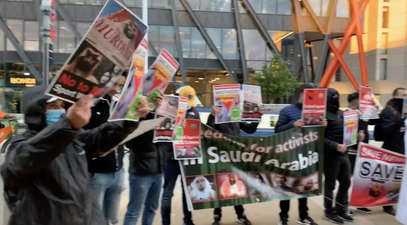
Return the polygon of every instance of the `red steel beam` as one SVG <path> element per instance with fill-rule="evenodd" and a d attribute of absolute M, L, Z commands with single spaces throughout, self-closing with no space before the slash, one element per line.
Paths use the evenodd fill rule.
<path fill-rule="evenodd" d="M 358 18 L 353 18 L 350 24 L 345 32 L 343 39 L 338 49 L 338 51 L 339 55 L 335 55 L 332 59 L 330 63 L 325 71 L 323 76 L 319 84 L 322 87 L 327 88 L 331 82 L 332 78 L 338 69 L 339 68 L 338 59 L 339 58 L 343 57 L 344 54 L 349 44 L 350 39 L 356 26 L 356 19 Z M 360 6 L 359 11 L 361 13 L 363 13 L 368 4 L 369 0 L 363 0 Z"/>

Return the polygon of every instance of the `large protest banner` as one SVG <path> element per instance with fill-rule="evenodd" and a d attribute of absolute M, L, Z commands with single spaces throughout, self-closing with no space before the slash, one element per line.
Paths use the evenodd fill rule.
<path fill-rule="evenodd" d="M 406 215 L 407 209 L 407 173 L 404 173 L 401 186 L 399 198 L 397 206 L 397 211 L 396 218 L 397 220 L 404 225 L 407 225 L 407 213 Z M 404 166 L 405 170 L 407 169 L 407 165 Z"/>
<path fill-rule="evenodd" d="M 114 0 L 109 0 L 104 6 L 82 41 L 71 55 L 47 89 L 46 93 L 50 95 L 55 96 L 68 102 L 76 102 L 83 94 L 92 94 L 96 96 L 102 95 L 105 91 L 105 87 L 109 87 L 114 81 L 117 75 L 125 69 L 133 54 L 143 39 L 147 31 L 148 27 L 135 15 L 120 3 Z"/>
<path fill-rule="evenodd" d="M 354 181 L 350 204 L 350 206 L 359 207 L 367 207 L 389 205 L 397 203 L 404 170 L 405 156 L 387 150 L 363 143 L 362 142 L 359 146 L 357 158 L 355 164 Z"/>
<path fill-rule="evenodd" d="M 320 194 L 322 185 L 323 153 L 324 127 L 295 128 L 282 133 L 266 137 L 235 137 L 224 134 L 202 124 L 201 133 L 202 159 L 193 161 L 185 160 L 180 161 L 182 174 L 190 210 L 212 208 L 247 204 L 278 200 L 316 196 Z"/>

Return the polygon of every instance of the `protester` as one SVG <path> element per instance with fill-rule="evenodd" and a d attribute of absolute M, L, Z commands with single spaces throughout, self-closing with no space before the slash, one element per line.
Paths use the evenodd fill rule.
<path fill-rule="evenodd" d="M 250 134 L 254 133 L 257 129 L 258 123 L 229 123 L 215 124 L 215 116 L 222 112 L 222 108 L 220 104 L 216 104 L 212 109 L 207 121 L 207 125 L 223 133 L 230 135 L 236 136 L 240 136 L 240 130 Z M 235 206 L 235 210 L 239 222 L 245 225 L 249 225 L 253 224 L 249 220 L 244 213 L 244 209 L 242 205 L 237 205 L 239 206 Z M 214 213 L 214 220 L 213 225 L 219 225 L 221 220 L 222 214 L 222 208 L 215 208 Z M 264 109 L 262 109 L 258 112 L 262 115 L 264 114 Z"/>
<path fill-rule="evenodd" d="M 343 129 L 344 120 L 343 115 L 343 111 L 338 108 L 340 107 L 339 94 L 336 89 L 329 88 L 327 91 L 327 106 L 326 110 L 327 126 L 325 130 L 324 151 L 324 157 L 325 190 L 324 197 L 325 215 L 324 219 L 337 224 L 342 224 L 345 222 L 352 222 L 354 219 L 347 214 L 348 191 L 351 183 L 351 166 L 347 151 L 347 146 L 343 144 L 343 138 L 344 134 Z M 336 184 L 336 179 L 340 183 L 335 202 L 335 207 L 333 207 L 333 194 Z M 358 141 L 363 141 L 365 137 L 363 133 L 360 133 L 356 136 Z"/>
<path fill-rule="evenodd" d="M 174 156 L 172 143 L 162 143 L 160 146 L 166 147 L 168 156 L 165 169 L 164 178 L 164 189 L 162 198 L 161 207 L 162 225 L 171 225 L 171 202 L 173 195 L 177 179 L 181 172 L 180 171 L 179 161 L 174 159 Z M 196 119 L 200 120 L 200 116 L 198 111 L 196 109 L 196 94 L 195 90 L 190 86 L 184 86 L 180 91 L 178 95 L 182 97 L 188 98 L 188 103 L 186 115 L 186 119 Z M 192 218 L 192 213 L 188 210 L 186 199 L 184 187 L 182 183 L 182 198 L 184 218 L 184 225 L 194 225 Z"/>
<path fill-rule="evenodd" d="M 126 145 L 130 150 L 130 163 L 129 172 L 130 196 L 123 225 L 136 225 L 142 210 L 143 212 L 142 225 L 151 225 L 153 222 L 155 214 L 159 204 L 159 199 L 162 187 L 162 182 L 166 156 L 165 152 L 160 149 L 157 143 L 153 143 L 154 134 L 154 130 L 151 130 L 127 142 Z M 162 97 L 160 96 L 153 99 L 156 110 L 161 105 Z M 151 112 L 144 118 L 139 121 L 155 119 L 155 112 Z"/>
<path fill-rule="evenodd" d="M 405 98 L 407 98 L 407 90 L 404 88 L 396 88 L 393 92 L 393 98 L 388 101 L 386 106 L 380 114 L 380 118 L 382 131 L 380 135 L 383 136 L 383 144 L 382 148 L 404 155 L 404 135 L 406 127 L 404 122 L 406 118 L 402 118 L 403 100 Z M 394 216 L 396 213 L 393 206 L 384 206 L 383 208 L 385 212 L 389 214 Z"/>
<path fill-rule="evenodd" d="M 355 163 L 357 156 L 357 154 L 358 144 L 350 146 L 349 145 L 348 151 L 348 155 L 351 165 L 351 176 L 353 176 L 355 167 Z M 356 92 L 349 95 L 348 96 L 348 102 L 349 106 L 347 110 L 345 111 L 358 110 L 359 110 L 359 94 L 360 93 Z M 368 129 L 369 121 L 361 120 L 359 120 L 358 125 L 358 132 L 362 132 L 363 133 L 365 137 L 363 141 L 361 142 L 368 143 L 369 143 L 369 138 Z M 360 208 L 356 208 L 358 211 L 369 214 L 371 213 L 371 210 L 367 208 L 361 207 Z M 352 211 L 351 213 L 350 211 L 350 215 L 353 215 Z"/>
<path fill-rule="evenodd" d="M 302 107 L 304 95 L 304 90 L 307 89 L 315 88 L 315 86 L 311 84 L 304 84 L 299 87 L 299 97 L 297 102 L 291 105 L 286 107 L 280 111 L 279 117 L 277 123 L 275 127 L 275 133 L 280 133 L 295 127 L 304 127 L 305 125 L 304 121 L 301 119 L 302 115 Z M 300 224 L 306 224 L 317 225 L 317 223 L 308 215 L 307 198 L 298 198 L 299 204 L 299 218 L 297 222 Z M 290 200 L 286 200 L 284 201 L 280 201 L 280 210 L 281 208 L 280 217 L 280 225 L 288 225 L 288 214 L 290 207 Z M 326 126 L 326 120 L 323 120 L 322 125 Z"/>
<path fill-rule="evenodd" d="M 119 219 L 118 217 L 121 197 L 121 192 L 123 187 L 124 177 L 123 161 L 124 153 L 124 147 L 120 146 L 112 153 L 107 154 L 105 157 L 91 158 L 88 159 L 88 168 L 90 175 L 90 179 L 89 183 L 95 198 L 98 202 L 105 215 L 106 220 L 110 224 L 117 224 Z M 123 72 L 120 76 L 117 77 L 116 81 L 110 89 L 106 96 L 104 98 L 100 98 L 96 105 L 92 109 L 92 116 L 88 124 L 83 129 L 93 129 L 99 127 L 108 120 L 114 105 L 117 101 L 114 97 L 123 87 L 127 77 L 127 72 Z"/>
<path fill-rule="evenodd" d="M 92 95 L 84 96 L 69 108 L 65 114 L 62 100 L 44 95 L 45 87 L 38 86 L 24 90 L 23 97 L 25 121 L 28 127 L 24 133 L 13 138 L 6 156 L 6 160 L 1 169 L 6 200 L 11 211 L 10 225 L 32 225 L 36 224 L 49 225 L 70 225 L 77 224 L 96 225 L 107 224 L 102 212 L 90 192 L 89 181 L 86 157 L 93 157 L 111 149 L 118 144 L 138 126 L 136 122 L 124 121 L 104 124 L 98 128 L 85 132 L 80 128 L 88 123 L 91 116 L 91 108 L 93 104 Z"/>

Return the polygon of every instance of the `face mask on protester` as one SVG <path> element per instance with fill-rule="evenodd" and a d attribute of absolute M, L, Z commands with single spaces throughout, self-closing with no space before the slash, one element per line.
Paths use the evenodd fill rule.
<path fill-rule="evenodd" d="M 46 113 L 46 124 L 47 126 L 58 121 L 62 116 L 62 115 L 66 113 L 65 109 L 54 109 L 50 110 L 47 110 Z"/>
<path fill-rule="evenodd" d="M 393 98 L 393 102 L 399 111 L 402 111 L 403 107 L 403 105 L 404 99 Z"/>

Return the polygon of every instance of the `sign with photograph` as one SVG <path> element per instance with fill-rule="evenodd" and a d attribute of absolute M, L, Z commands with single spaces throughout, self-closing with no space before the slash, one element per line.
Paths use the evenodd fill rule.
<path fill-rule="evenodd" d="M 172 142 L 174 133 L 176 120 L 177 120 L 179 103 L 179 96 L 173 96 L 165 95 L 163 98 L 163 102 L 159 108 L 157 110 L 155 114 L 156 118 L 163 117 L 165 118 L 163 122 L 155 129 L 154 134 L 153 142 Z"/>
<path fill-rule="evenodd" d="M 88 94 L 99 96 L 105 93 L 105 89 L 111 86 L 120 71 L 124 71 L 133 54 L 143 39 L 147 31 L 148 27 L 134 14 L 120 3 L 114 0 L 109 0 L 104 6 L 82 41 L 63 66 L 48 88 L 46 93 L 64 100 L 68 102 L 75 102 L 82 96 Z"/>
<path fill-rule="evenodd" d="M 403 176 L 405 161 L 405 156 L 400 154 L 364 143 L 360 143 L 356 160 L 355 165 L 353 186 L 350 203 L 350 206 L 359 207 L 368 207 L 389 205 L 397 203 L 399 196 L 400 188 Z"/>
<path fill-rule="evenodd" d="M 374 100 L 375 96 L 371 87 L 365 87 L 361 86 L 359 90 L 360 95 L 359 96 L 359 108 L 362 114 L 361 117 L 362 120 L 375 119 L 379 118 L 378 112 L 378 109 Z"/>
<path fill-rule="evenodd" d="M 299 198 L 316 196 L 320 195 L 322 186 L 324 131 L 323 127 L 294 128 L 282 133 L 266 137 L 257 138 L 249 137 L 236 137 L 224 134 L 202 124 L 201 129 L 201 136 L 202 158 L 197 160 L 180 160 L 182 177 L 190 210 L 214 208 L 272 201 L 278 201 Z"/>
<path fill-rule="evenodd" d="M 344 127 L 343 125 L 344 138 L 343 143 L 348 146 L 354 145 L 357 144 L 358 127 L 359 123 L 359 111 L 357 110 L 354 110 L 350 111 L 345 111 L 344 114 Z"/>
<path fill-rule="evenodd" d="M 260 86 L 246 85 L 242 85 L 242 91 L 243 107 L 241 119 L 242 122 L 257 122 L 257 123 L 261 122 L 262 113 L 261 115 L 260 110 L 263 104 L 262 101 L 261 89 Z"/>
<path fill-rule="evenodd" d="M 173 141 L 173 145 L 174 157 L 176 160 L 187 159 L 198 159 L 202 157 L 201 142 L 200 143 L 201 138 L 200 134 L 201 130 L 201 121 L 194 119 L 186 119 L 183 129 L 177 132 L 176 141 Z"/>
<path fill-rule="evenodd" d="M 229 84 L 225 85 L 213 85 L 213 90 L 214 106 L 221 106 L 221 112 L 215 116 L 215 123 L 218 124 L 222 123 L 239 122 L 241 121 L 240 98 L 240 84 Z"/>
<path fill-rule="evenodd" d="M 321 122 L 325 119 L 326 115 L 326 108 L 327 90 L 325 89 L 305 89 L 304 92 L 303 102 L 302 119 L 303 119 L 306 126 L 311 126 L 320 125 Z"/>

